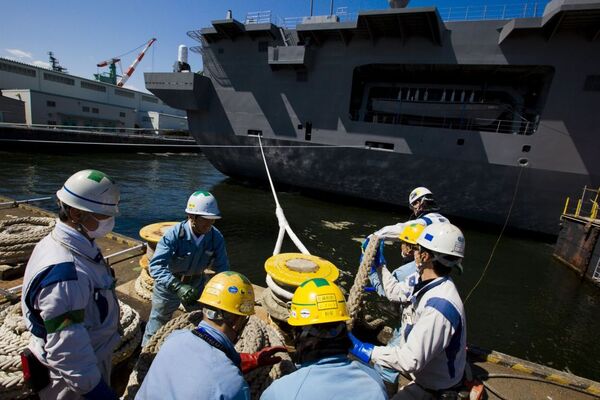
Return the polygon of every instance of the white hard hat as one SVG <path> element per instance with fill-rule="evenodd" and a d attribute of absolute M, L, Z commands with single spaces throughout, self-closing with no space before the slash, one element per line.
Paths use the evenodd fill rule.
<path fill-rule="evenodd" d="M 114 216 L 118 214 L 118 205 L 120 198 L 120 191 L 118 185 L 109 176 L 98 170 L 87 169 L 77 172 L 67 179 L 63 186 L 56 194 L 59 200 L 63 203 L 74 208 L 103 215 Z"/>
<path fill-rule="evenodd" d="M 425 228 L 417 240 L 417 243 L 424 248 L 442 256 L 437 258 L 437 260 L 447 267 L 456 266 L 462 271 L 462 267 L 460 264 L 461 259 L 464 258 L 465 244 L 465 239 L 461 230 L 451 223 L 437 223 L 429 225 Z M 450 260 L 443 257 L 443 255 L 458 257 L 458 260 Z"/>
<path fill-rule="evenodd" d="M 409 205 L 412 205 L 414 202 L 427 195 L 432 195 L 431 191 L 425 187 L 417 187 L 410 193 L 409 198 Z"/>
<path fill-rule="evenodd" d="M 199 215 L 207 219 L 221 219 L 221 214 L 216 201 L 215 197 L 210 193 L 206 191 L 195 191 L 189 198 L 185 212 L 189 214 Z"/>

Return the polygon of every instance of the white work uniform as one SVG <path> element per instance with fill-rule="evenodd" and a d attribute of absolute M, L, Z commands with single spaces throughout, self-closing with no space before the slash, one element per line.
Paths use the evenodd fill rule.
<path fill-rule="evenodd" d="M 416 223 L 423 225 L 425 227 L 435 223 L 447 223 L 450 221 L 445 217 L 438 213 L 428 213 L 421 215 L 417 218 L 400 223 L 384 227 L 373 233 L 381 238 L 392 240 L 398 240 L 400 235 L 406 226 Z"/>
<path fill-rule="evenodd" d="M 81 399 L 99 384 L 100 380 L 110 383 L 111 360 L 113 352 L 121 339 L 118 332 L 119 316 L 119 306 L 114 290 L 115 282 L 110 267 L 105 263 L 98 246 L 76 230 L 58 220 L 54 230 L 37 244 L 27 265 L 24 277 L 21 305 L 27 329 L 32 332 L 29 348 L 41 362 L 49 367 L 51 383 L 39 393 L 40 399 Z"/>
<path fill-rule="evenodd" d="M 466 323 L 462 301 L 452 280 L 448 277 L 437 278 L 421 287 L 411 288 L 407 282 L 415 276 L 409 276 L 403 283 L 398 283 L 387 270 L 382 269 L 382 282 L 387 296 L 408 304 L 403 310 L 401 331 L 402 336 L 399 344 L 391 347 L 381 346 L 374 347 L 371 358 L 372 362 L 386 368 L 394 369 L 410 374 L 418 385 L 432 391 L 451 388 L 462 381 L 466 362 Z M 428 393 L 423 391 L 426 399 Z M 385 287 L 391 283 L 390 289 Z"/>

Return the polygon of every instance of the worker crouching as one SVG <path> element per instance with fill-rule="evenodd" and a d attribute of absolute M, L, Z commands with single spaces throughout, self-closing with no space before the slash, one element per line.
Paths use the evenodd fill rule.
<path fill-rule="evenodd" d="M 176 330 L 168 336 L 153 362 L 135 398 L 136 400 L 189 399 L 205 400 L 218 399 L 250 399 L 250 390 L 242 375 L 260 366 L 270 366 L 282 360 L 273 355 L 278 352 L 285 351 L 285 347 L 270 347 L 253 354 L 238 353 L 234 347 L 250 316 L 254 314 L 254 292 L 250 282 L 244 275 L 230 271 L 216 274 L 206 285 L 199 301 L 203 307 L 203 319 L 194 330 Z"/>
<path fill-rule="evenodd" d="M 315 278 L 305 282 L 297 288 L 293 296 L 288 322 L 293 328 L 293 337 L 296 350 L 296 361 L 298 370 L 275 381 L 262 393 L 261 400 L 315 399 L 332 399 L 375 400 L 387 398 L 382 380 L 376 372 L 368 366 L 348 359 L 347 354 L 351 342 L 348 336 L 346 322 L 349 318 L 344 297 L 340 289 L 334 284 L 323 278 Z"/>

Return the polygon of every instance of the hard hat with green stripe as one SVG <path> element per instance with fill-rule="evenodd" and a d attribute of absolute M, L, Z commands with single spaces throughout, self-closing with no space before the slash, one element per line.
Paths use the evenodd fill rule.
<path fill-rule="evenodd" d="M 74 208 L 103 215 L 114 216 L 118 214 L 118 205 L 120 198 L 120 191 L 118 186 L 113 179 L 104 173 L 97 170 L 87 169 L 78 172 L 69 177 L 60 190 L 56 194 L 59 200 L 63 203 Z"/>
<path fill-rule="evenodd" d="M 315 278 L 303 282 L 296 290 L 293 296 L 290 311 L 290 315 L 287 321 L 291 326 L 302 326 L 345 321 L 350 319 L 347 311 L 346 302 L 343 294 L 337 285 L 323 278 Z"/>
<path fill-rule="evenodd" d="M 206 191 L 198 190 L 192 194 L 189 198 L 185 212 L 188 214 L 199 215 L 204 218 L 209 219 L 220 219 L 221 215 L 215 198 L 210 192 Z"/>

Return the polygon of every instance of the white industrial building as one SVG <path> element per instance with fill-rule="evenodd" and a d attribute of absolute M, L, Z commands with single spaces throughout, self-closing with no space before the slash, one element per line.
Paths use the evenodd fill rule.
<path fill-rule="evenodd" d="M 43 68 L 6 59 L 0 57 L 0 90 L 3 97 L 23 101 L 24 107 L 25 123 L 29 125 L 39 124 L 45 125 L 84 126 L 120 128 L 140 128 L 152 130 L 172 130 L 187 131 L 187 119 L 184 111 L 171 108 L 153 95 L 132 90 Z M 9 102 L 0 102 L 0 115 L 5 114 L 2 105 Z M 14 115 L 14 109 L 10 112 Z"/>

